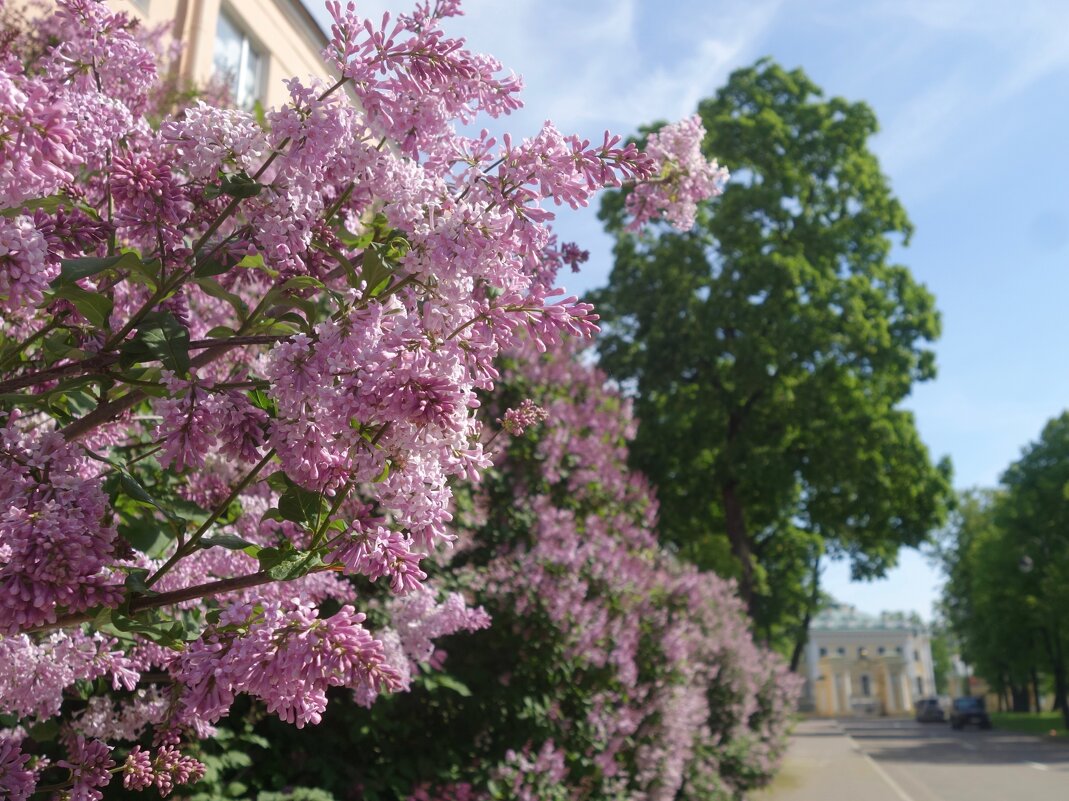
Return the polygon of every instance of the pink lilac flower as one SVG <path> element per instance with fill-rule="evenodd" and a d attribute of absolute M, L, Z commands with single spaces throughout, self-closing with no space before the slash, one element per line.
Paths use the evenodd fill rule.
<path fill-rule="evenodd" d="M 93 473 L 86 475 L 88 461 L 58 434 L 23 431 L 18 413 L 11 413 L 0 431 L 0 632 L 9 635 L 26 628 L 55 620 L 60 608 L 76 612 L 98 604 L 114 604 L 121 596 L 121 585 L 112 584 L 106 566 L 112 554 L 116 531 L 104 522 L 107 499 Z"/>
<path fill-rule="evenodd" d="M 299 727 L 319 722 L 326 705 L 326 689 L 332 686 L 365 687 L 374 692 L 395 687 L 398 679 L 384 663 L 382 647 L 361 624 L 366 617 L 347 605 L 330 618 L 316 618 L 314 606 L 296 600 L 289 604 L 267 603 L 261 613 L 248 604 L 233 605 L 223 613 L 218 627 L 210 630 L 177 658 L 171 668 L 174 678 L 187 688 L 181 700 L 185 717 L 213 722 L 226 714 L 237 693 L 244 692 L 262 699 L 270 712 Z"/>
<path fill-rule="evenodd" d="M 54 632 L 39 638 L 18 634 L 0 637 L 0 712 L 21 717 L 35 716 L 44 720 L 59 713 L 64 691 L 79 681 L 90 681 L 110 674 L 112 688 L 131 690 L 136 686 L 139 676 L 132 663 L 118 648 L 117 642 L 99 633 L 89 634 L 74 629 Z"/>
<path fill-rule="evenodd" d="M 705 159 L 701 151 L 705 130 L 697 114 L 687 119 L 664 127 L 649 137 L 647 152 L 658 163 L 659 173 L 654 180 L 639 183 L 627 197 L 626 205 L 633 218 L 629 226 L 634 231 L 656 217 L 661 217 L 678 230 L 687 230 L 693 226 L 698 202 L 721 192 L 723 183 L 728 179 L 728 171 Z"/>
<path fill-rule="evenodd" d="M 26 801 L 33 793 L 37 782 L 35 772 L 27 766 L 30 760 L 30 755 L 22 753 L 18 743 L 0 736 L 0 796 L 11 801 Z"/>
<path fill-rule="evenodd" d="M 521 436 L 527 428 L 544 421 L 548 418 L 548 412 L 528 398 L 524 400 L 518 408 L 507 410 L 501 423 L 506 432 L 514 436 Z"/>
<path fill-rule="evenodd" d="M 100 801 L 104 794 L 98 789 L 107 785 L 111 779 L 111 769 L 116 765 L 110 756 L 112 748 L 98 740 L 87 740 L 79 735 L 68 749 L 68 759 L 58 761 L 56 766 L 66 768 L 70 771 L 73 784 L 69 791 L 72 801 Z"/>
<path fill-rule="evenodd" d="M 6 309 L 13 309 L 41 302 L 49 282 L 59 274 L 59 261 L 50 254 L 47 240 L 36 227 L 33 218 L 27 215 L 21 215 L 11 218 L 0 217 L 0 306 Z"/>
<path fill-rule="evenodd" d="M 155 783 L 161 797 L 168 796 L 175 786 L 190 784 L 194 783 L 202 778 L 206 769 L 204 764 L 192 757 L 181 754 L 174 745 L 164 745 L 158 749 L 156 756 L 152 762 Z"/>
<path fill-rule="evenodd" d="M 135 745 L 128 755 L 122 770 L 124 787 L 129 790 L 141 790 L 152 785 L 155 779 L 150 753 L 142 750 L 140 745 Z"/>

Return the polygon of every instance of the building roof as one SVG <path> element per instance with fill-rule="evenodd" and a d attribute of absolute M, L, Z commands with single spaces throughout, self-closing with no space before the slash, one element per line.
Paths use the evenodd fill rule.
<path fill-rule="evenodd" d="M 903 612 L 884 612 L 878 615 L 862 612 L 852 605 L 841 603 L 834 603 L 816 616 L 811 623 L 811 629 L 827 631 L 852 631 L 925 630 L 924 623 L 915 615 L 909 615 Z"/>

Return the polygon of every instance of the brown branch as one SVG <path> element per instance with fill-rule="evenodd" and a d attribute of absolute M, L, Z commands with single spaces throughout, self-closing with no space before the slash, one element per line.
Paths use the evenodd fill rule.
<path fill-rule="evenodd" d="M 117 354 L 101 354 L 86 359 L 55 366 L 35 372 L 22 375 L 0 382 L 0 394 L 12 392 L 22 389 L 62 378 L 70 374 L 90 373 L 116 362 L 119 358 Z"/>
<path fill-rule="evenodd" d="M 140 390 L 133 390 L 126 395 L 103 404 L 84 416 L 64 427 L 61 432 L 66 440 L 74 441 L 86 435 L 97 427 L 118 417 L 124 412 L 148 396 Z M 196 357 L 191 360 L 191 368 L 199 368 L 212 362 L 240 344 L 230 344 L 230 340 L 215 341 Z"/>
<path fill-rule="evenodd" d="M 270 576 L 266 570 L 248 575 L 215 581 L 171 591 L 150 595 L 142 595 L 135 598 L 128 604 L 131 614 L 181 603 L 187 601 L 250 588 L 279 580 Z M 26 633 L 35 633 L 79 625 L 92 620 L 95 615 L 82 612 L 59 616 L 55 622 L 43 624 L 26 630 Z M 338 569 L 334 566 L 324 565 L 311 568 L 310 573 L 314 573 Z"/>

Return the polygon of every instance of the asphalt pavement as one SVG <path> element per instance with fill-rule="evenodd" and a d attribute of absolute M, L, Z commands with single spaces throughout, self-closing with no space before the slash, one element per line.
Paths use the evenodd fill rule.
<path fill-rule="evenodd" d="M 954 732 L 949 725 L 894 719 L 805 720 L 796 727 L 782 774 L 771 787 L 753 796 L 754 801 L 1069 801 L 1069 746 L 1007 731 L 968 729 Z"/>

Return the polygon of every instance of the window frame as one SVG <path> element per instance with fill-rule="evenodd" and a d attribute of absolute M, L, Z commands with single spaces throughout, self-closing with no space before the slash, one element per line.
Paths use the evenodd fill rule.
<path fill-rule="evenodd" d="M 228 3 L 222 3 L 216 21 L 213 43 L 213 77 L 222 81 L 233 95 L 232 99 L 237 107 L 250 111 L 259 103 L 265 103 L 268 66 L 269 66 L 269 51 L 250 31 Z M 235 35 L 239 43 L 238 62 L 234 76 L 219 71 L 220 28 L 225 23 Z M 249 70 L 250 56 L 256 56 L 257 63 L 250 95 L 243 103 L 242 95 Z"/>

